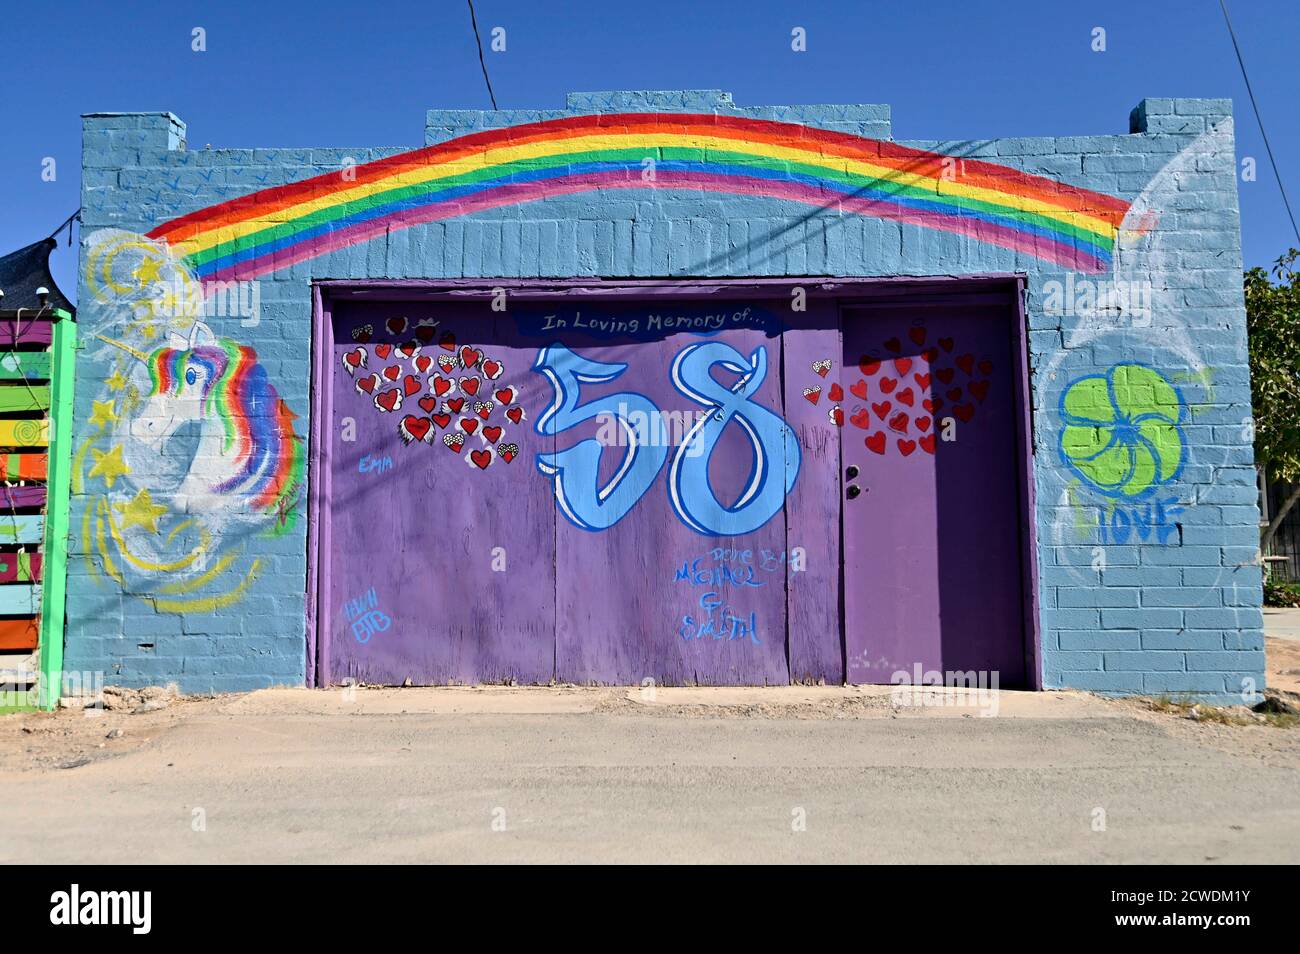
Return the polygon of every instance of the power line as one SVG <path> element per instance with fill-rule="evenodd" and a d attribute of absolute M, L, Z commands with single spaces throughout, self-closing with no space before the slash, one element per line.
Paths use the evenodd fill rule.
<path fill-rule="evenodd" d="M 1300 244 L 1300 229 L 1297 225 L 1264 125 L 1247 73 L 1244 61 L 1229 15 L 1225 0 L 1220 0 L 1220 4 L 1245 84 L 1277 183 L 1289 218 L 1298 241 Z"/>
<path fill-rule="evenodd" d="M 497 104 L 483 54 L 483 50 L 475 15 L 474 6 L 472 0 L 467 0 L 471 16 L 471 21 L 478 49 L 478 54 L 483 75 L 492 104 L 494 110 L 498 109 Z"/>

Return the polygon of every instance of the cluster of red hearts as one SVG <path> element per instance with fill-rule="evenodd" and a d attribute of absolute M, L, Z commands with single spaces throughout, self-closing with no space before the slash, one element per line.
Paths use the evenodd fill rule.
<path fill-rule="evenodd" d="M 485 446 L 472 450 L 464 457 L 469 465 L 485 471 L 497 457 L 509 464 L 519 453 L 518 444 L 504 442 L 505 422 L 518 425 L 525 419 L 524 409 L 515 403 L 518 395 L 514 386 L 496 384 L 505 369 L 502 362 L 469 345 L 459 345 L 453 332 L 438 332 L 436 319 L 424 319 L 409 328 L 413 337 L 399 344 L 371 343 L 375 327 L 365 324 L 351 331 L 356 347 L 341 354 L 342 368 L 355 379 L 356 393 L 369 396 L 378 412 L 397 414 L 405 403 L 408 412 L 401 417 L 396 428 L 406 446 L 418 441 L 433 446 L 440 430 L 443 447 L 461 455 L 468 437 L 477 437 Z M 405 334 L 410 326 L 406 317 L 386 319 L 385 328 L 394 338 Z M 410 413 L 412 398 L 421 413 Z M 372 358 L 382 368 L 370 371 Z"/>
<path fill-rule="evenodd" d="M 897 336 L 883 342 L 884 357 L 873 354 L 860 356 L 857 367 L 862 376 L 848 388 L 850 394 L 862 401 L 846 419 L 854 426 L 869 432 L 864 445 L 874 453 L 885 455 L 892 435 L 895 448 L 906 458 L 918 449 L 934 455 L 936 443 L 934 424 L 945 405 L 956 419 L 967 424 L 988 394 L 992 362 L 968 353 L 953 355 L 955 343 L 951 337 L 940 337 L 935 344 L 927 345 L 928 329 L 916 325 L 906 333 L 911 342 L 921 349 L 915 356 L 902 356 L 903 344 Z M 840 383 L 831 383 L 826 393 L 833 406 L 827 411 L 833 424 L 843 427 L 846 417 L 840 403 L 846 396 Z M 804 398 L 817 405 L 822 395 L 822 385 L 813 385 L 803 389 Z M 824 379 L 833 365 L 828 358 L 813 362 L 812 371 Z"/>

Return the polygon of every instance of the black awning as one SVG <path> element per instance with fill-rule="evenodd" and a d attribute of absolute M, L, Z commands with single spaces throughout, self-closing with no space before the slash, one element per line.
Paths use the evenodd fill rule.
<path fill-rule="evenodd" d="M 75 308 L 58 287 L 49 269 L 49 256 L 58 243 L 55 238 L 49 237 L 0 257 L 0 289 L 5 295 L 0 301 L 0 310 L 7 311 L 40 307 L 37 289 L 43 287 L 49 290 L 48 305 L 53 309 L 60 309 L 75 315 Z"/>

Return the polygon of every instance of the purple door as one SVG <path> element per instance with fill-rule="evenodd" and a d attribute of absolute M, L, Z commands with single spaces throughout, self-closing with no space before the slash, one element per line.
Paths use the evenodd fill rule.
<path fill-rule="evenodd" d="M 921 672 L 996 672 L 1001 686 L 1025 685 L 1027 671 L 1022 556 L 1022 465 L 1017 438 L 1019 418 L 1014 304 L 964 304 L 956 298 L 945 301 L 907 301 L 841 309 L 846 419 L 842 431 L 843 572 L 847 682 L 888 684 L 900 670 L 914 680 L 917 665 Z"/>
<path fill-rule="evenodd" d="M 431 302 L 340 303 L 334 312 L 331 408 L 329 523 L 329 591 L 319 625 L 329 628 L 329 680 L 337 683 L 349 677 L 372 683 L 545 682 L 553 677 L 555 648 L 555 512 L 548 486 L 533 472 L 533 457 L 554 444 L 534 432 L 523 409 L 544 402 L 545 382 L 531 371 L 536 345 L 520 341 L 512 325 L 482 304 L 445 305 Z"/>
<path fill-rule="evenodd" d="M 772 310 L 753 303 L 578 302 L 548 306 L 517 304 L 499 315 L 485 302 L 338 302 L 333 312 L 333 351 L 330 366 L 328 529 L 322 547 L 329 577 L 319 625 L 328 630 L 327 679 L 382 683 L 537 682 L 776 684 L 788 682 L 786 500 L 799 471 L 800 445 L 784 418 L 781 344 Z"/>

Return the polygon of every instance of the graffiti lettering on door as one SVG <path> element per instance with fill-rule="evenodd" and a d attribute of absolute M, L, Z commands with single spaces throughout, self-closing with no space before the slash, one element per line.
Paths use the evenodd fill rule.
<path fill-rule="evenodd" d="M 757 530 L 779 512 L 798 475 L 801 454 L 795 436 L 782 417 L 753 399 L 768 375 L 767 349 L 760 346 L 747 358 L 728 344 L 712 341 L 687 345 L 676 354 L 668 374 L 676 392 L 705 408 L 677 446 L 668 469 L 667 488 L 673 513 L 686 525 L 701 535 L 736 536 Z M 592 532 L 606 530 L 618 523 L 651 488 L 669 458 L 669 448 L 658 436 L 662 412 L 647 395 L 625 391 L 606 394 L 585 403 L 580 401 L 581 386 L 614 382 L 627 370 L 628 364 L 587 359 L 558 342 L 541 349 L 533 369 L 551 383 L 554 399 L 535 425 L 539 435 L 555 437 L 591 419 L 617 420 L 623 434 L 617 444 L 626 448 L 618 471 L 602 485 L 598 476 L 605 444 L 589 437 L 566 449 L 537 455 L 537 468 L 552 481 L 558 507 L 574 525 Z M 733 423 L 747 436 L 751 453 L 749 480 L 733 504 L 720 502 L 709 480 L 709 462 L 725 429 Z M 711 374 L 716 366 L 739 377 L 730 387 L 723 386 Z"/>

